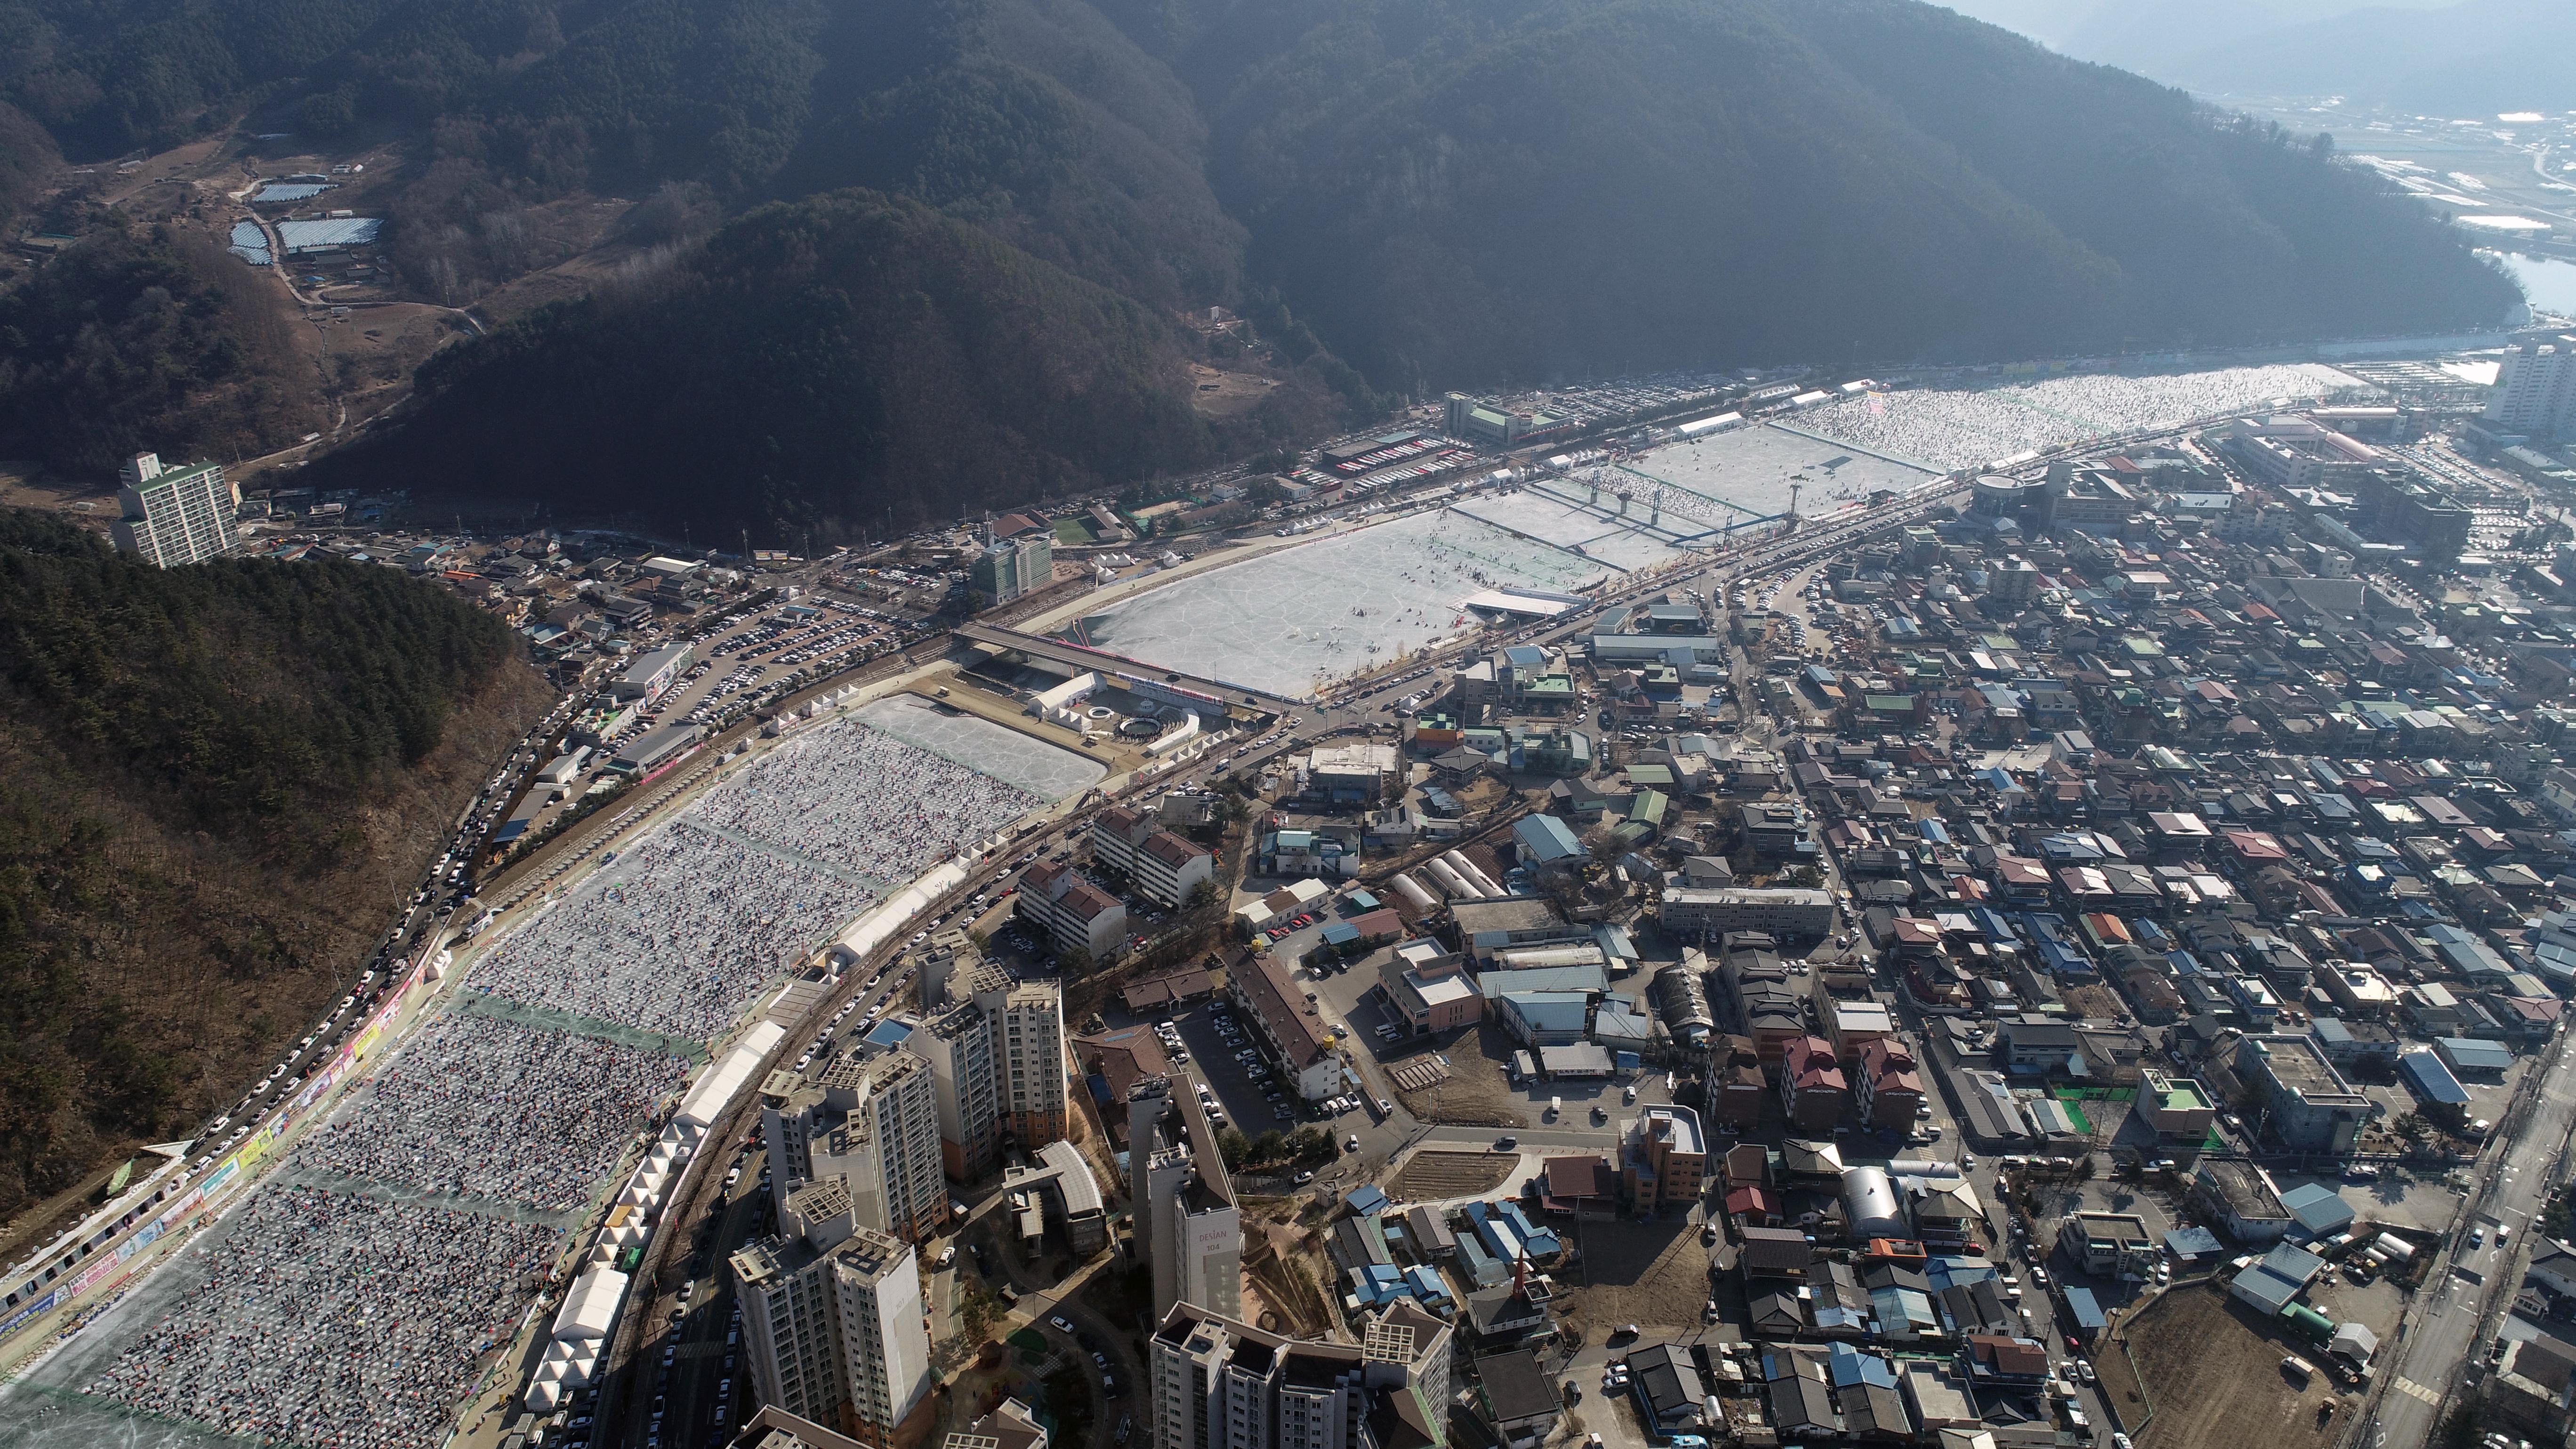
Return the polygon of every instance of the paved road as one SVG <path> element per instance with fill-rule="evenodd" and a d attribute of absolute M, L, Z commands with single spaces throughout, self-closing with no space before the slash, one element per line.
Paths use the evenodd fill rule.
<path fill-rule="evenodd" d="M 2436 1263 L 2407 1315 L 2402 1340 L 2384 1367 L 2375 1414 L 2358 1422 L 2348 1442 L 2373 1448 L 2427 1444 L 2450 1396 L 2463 1389 L 2463 1369 L 2478 1354 L 2519 1283 L 2533 1235 L 2530 1227 L 2553 1187 L 2562 1180 L 2571 1130 L 2576 1127 L 2576 1040 L 2562 1030 L 2549 1050 L 2528 1116 L 2511 1138 L 2491 1145 L 2478 1164 L 2477 1179 L 2442 1260 Z M 2469 1231 L 2483 1227 L 2486 1241 L 2481 1248 L 2468 1246 Z M 2508 1232 L 2502 1248 L 2494 1240 L 2499 1226 Z"/>

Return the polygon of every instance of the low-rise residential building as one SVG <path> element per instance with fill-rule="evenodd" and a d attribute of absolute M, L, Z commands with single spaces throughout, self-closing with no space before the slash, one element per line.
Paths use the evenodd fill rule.
<path fill-rule="evenodd" d="M 1862 1046 L 1855 1074 L 1856 1104 L 1861 1119 L 1872 1127 L 1911 1130 L 1925 1101 L 1921 1079 L 1910 1050 L 1892 1039 L 1875 1039 Z"/>
<path fill-rule="evenodd" d="M 2060 1221 L 2059 1244 L 2062 1251 L 2088 1273 L 2098 1276 L 2142 1275 L 2152 1272 L 2158 1251 L 2143 1219 L 2136 1215 L 2087 1211 L 2070 1214 Z"/>
<path fill-rule="evenodd" d="M 1715 1038 L 1711 1056 L 1708 1094 L 1708 1115 L 1715 1122 L 1746 1129 L 1759 1125 L 1770 1092 L 1757 1047 L 1751 1038 L 1739 1035 L 1726 1035 Z"/>
<path fill-rule="evenodd" d="M 1808 1035 L 1791 1040 L 1785 1045 L 1780 1069 L 1779 1090 L 1791 1125 L 1805 1131 L 1828 1131 L 1841 1122 L 1852 1103 L 1849 1085 L 1829 1042 Z"/>
<path fill-rule="evenodd" d="M 1475 979 L 1468 973 L 1465 956 L 1447 952 L 1435 941 L 1415 940 L 1382 950 L 1374 958 L 1381 987 L 1390 1006 L 1415 1034 L 1433 1034 L 1470 1026 L 1482 1019 L 1484 998 Z"/>
<path fill-rule="evenodd" d="M 1138 894 L 1165 907 L 1177 909 L 1188 901 L 1192 890 L 1212 879 L 1214 867 L 1212 852 L 1160 826 L 1153 814 L 1113 805 L 1094 815 L 1090 835 L 1095 862 L 1127 879 Z"/>
<path fill-rule="evenodd" d="M 1229 994 L 1250 1028 L 1256 1044 L 1308 1101 L 1322 1101 L 1342 1092 L 1348 1073 L 1335 1049 L 1335 1039 L 1285 963 L 1266 952 L 1252 951 L 1239 956 L 1229 968 Z"/>
<path fill-rule="evenodd" d="M 1690 1106 L 1676 1105 L 1646 1107 L 1625 1129 L 1621 1153 L 1623 1190 L 1633 1210 L 1641 1214 L 1656 1213 L 1668 1206 L 1686 1209 L 1698 1200 L 1707 1165 L 1708 1142 L 1697 1113 Z"/>
<path fill-rule="evenodd" d="M 1096 963 L 1107 963 L 1123 953 L 1127 932 L 1127 913 L 1123 902 L 1069 867 L 1059 862 L 1041 861 L 1023 870 L 1014 913 L 1035 927 L 1061 956 L 1080 950 Z"/>

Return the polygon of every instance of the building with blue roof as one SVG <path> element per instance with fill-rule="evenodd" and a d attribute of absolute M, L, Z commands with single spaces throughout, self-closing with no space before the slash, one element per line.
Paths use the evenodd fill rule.
<path fill-rule="evenodd" d="M 1364 1215 L 1382 1213 L 1391 1201 L 1384 1192 L 1373 1185 L 1364 1184 L 1345 1195 L 1345 1202 L 1355 1214 Z"/>
<path fill-rule="evenodd" d="M 2213 1232 L 2204 1227 L 2191 1227 L 2167 1232 L 2164 1239 L 2167 1249 L 2180 1259 L 2190 1260 L 2215 1257 L 2223 1252 L 2223 1245 Z"/>
<path fill-rule="evenodd" d="M 1417 1265 L 1404 1271 L 1404 1280 L 1413 1297 L 1427 1305 L 1448 1303 L 1451 1296 L 1437 1271 L 1427 1266 Z"/>
<path fill-rule="evenodd" d="M 1505 1264 L 1517 1264 L 1525 1255 L 1526 1249 L 1520 1233 L 1486 1203 L 1472 1201 L 1463 1209 L 1479 1238 L 1499 1261 Z"/>
<path fill-rule="evenodd" d="M 1578 863 L 1588 858 L 1588 854 L 1565 822 L 1551 815 L 1533 814 L 1515 823 L 1513 831 L 1523 865 L 1543 869 Z"/>
<path fill-rule="evenodd" d="M 2419 1048 L 2399 1053 L 2398 1072 L 2418 1098 L 2424 1102 L 2463 1106 L 2471 1102 L 2471 1097 L 2455 1076 L 2432 1051 Z"/>
<path fill-rule="evenodd" d="M 1859 1349 L 1850 1344 L 1838 1342 L 1827 1346 L 1827 1365 L 1829 1381 L 1837 1391 L 1860 1386 L 1871 1386 L 1893 1390 L 1899 1386 L 1895 1366 L 1885 1357 Z"/>
<path fill-rule="evenodd" d="M 1347 1273 L 1352 1295 L 1365 1307 L 1380 1307 L 1398 1297 L 1410 1296 L 1403 1273 L 1392 1266 L 1372 1264 L 1351 1269 Z"/>
<path fill-rule="evenodd" d="M 1589 1029 L 1591 997 L 1584 992 L 1516 992 L 1505 993 L 1497 1003 L 1500 1018 L 1507 1031 L 1526 1046 L 1563 1046 L 1585 1041 Z"/>
<path fill-rule="evenodd" d="M 2310 1238 L 2322 1238 L 2342 1231 L 2351 1225 L 2356 1216 L 2352 1207 L 2336 1190 L 2321 1183 L 2308 1183 L 2278 1193 L 2280 1202 Z"/>
<path fill-rule="evenodd" d="M 1496 1259 L 1480 1242 L 1475 1235 L 1457 1237 L 1457 1260 L 1461 1271 L 1478 1290 L 1493 1288 L 1510 1280 L 1511 1270 Z"/>
<path fill-rule="evenodd" d="M 2064 1285 L 2063 1295 L 2068 1311 L 2068 1318 L 2078 1337 L 2089 1339 L 2103 1331 L 2107 1326 L 2107 1320 L 2092 1290 L 2081 1286 Z"/>
<path fill-rule="evenodd" d="M 2471 1038 L 2441 1037 L 2434 1040 L 2432 1050 L 2456 1076 L 2492 1076 L 2504 1074 L 2512 1065 L 2514 1053 L 2499 1043 Z"/>
<path fill-rule="evenodd" d="M 1510 1225 L 1518 1235 L 1531 1258 L 1540 1261 L 1551 1259 L 1561 1251 L 1562 1244 L 1553 1230 L 1533 1223 L 1517 1201 L 1506 1199 L 1493 1205 L 1494 1212 Z"/>

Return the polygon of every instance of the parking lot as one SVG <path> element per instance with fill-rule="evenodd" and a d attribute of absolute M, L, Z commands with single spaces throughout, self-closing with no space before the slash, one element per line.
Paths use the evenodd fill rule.
<path fill-rule="evenodd" d="M 1105 1013 L 1113 1028 L 1142 1020 L 1155 1022 L 1167 1055 L 1214 1093 L 1211 1124 L 1234 1127 L 1252 1138 L 1270 1130 L 1291 1131 L 1305 1119 L 1298 1110 L 1292 1090 L 1256 1058 L 1241 1055 L 1256 1050 L 1228 1004 L 1212 998 L 1184 1004 L 1166 1013 L 1140 1019 L 1117 1007 Z"/>

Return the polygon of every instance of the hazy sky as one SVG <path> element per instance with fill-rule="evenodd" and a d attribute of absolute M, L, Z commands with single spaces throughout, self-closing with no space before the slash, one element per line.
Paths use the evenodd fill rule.
<path fill-rule="evenodd" d="M 2368 6 L 2351 0 L 1946 0 L 1954 11 L 2019 32 L 2073 57 L 2122 66 L 2159 79 L 2183 80 L 2174 68 L 2184 60 L 2264 32 L 2366 9 L 2436 9 L 2452 0 L 2381 0 Z"/>

